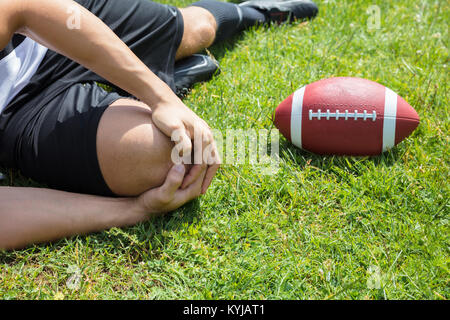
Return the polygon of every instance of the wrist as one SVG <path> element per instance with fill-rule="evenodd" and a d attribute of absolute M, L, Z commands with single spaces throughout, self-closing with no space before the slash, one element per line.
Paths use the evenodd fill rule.
<path fill-rule="evenodd" d="M 124 211 L 123 211 L 125 214 L 122 213 L 124 217 L 124 223 L 127 225 L 133 225 L 137 223 L 142 222 L 148 219 L 149 217 L 149 213 L 144 211 L 142 207 L 139 202 L 139 198 L 123 198 L 120 200 L 122 200 L 125 206 L 126 206 Z"/>
<path fill-rule="evenodd" d="M 145 198 L 142 196 L 132 198 L 125 198 L 127 205 L 127 215 L 131 224 L 136 224 L 136 223 L 145 221 L 152 217 L 154 217 L 162 213 L 153 209 L 145 203 Z"/>
<path fill-rule="evenodd" d="M 113 227 L 125 227 L 134 225 L 140 222 L 145 221 L 151 216 L 142 209 L 138 202 L 137 198 L 107 198 L 107 200 L 110 204 L 109 203 L 110 211 L 109 209 L 110 214 L 103 217 L 108 220 L 103 222 L 108 228 Z"/>
<path fill-rule="evenodd" d="M 153 110 L 163 107 L 180 103 L 181 101 L 166 83 L 159 79 L 155 80 L 151 79 L 151 77 L 147 76 L 143 78 L 144 84 L 139 86 L 138 93 L 136 97 L 149 106 Z M 143 90 L 141 89 L 146 88 Z"/>
<path fill-rule="evenodd" d="M 179 105 L 181 101 L 179 99 L 176 95 L 172 93 L 167 95 L 168 96 L 161 96 L 157 97 L 153 96 L 147 100 L 143 100 L 144 103 L 151 107 L 152 111 L 156 111 L 157 109 L 161 109 L 163 110 L 167 108 L 167 107 L 171 107 Z"/>

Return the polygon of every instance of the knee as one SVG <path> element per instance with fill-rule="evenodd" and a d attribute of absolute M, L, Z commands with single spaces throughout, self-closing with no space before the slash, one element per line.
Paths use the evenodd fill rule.
<path fill-rule="evenodd" d="M 196 34 L 198 39 L 198 42 L 205 48 L 210 46 L 214 41 L 216 34 L 216 24 L 214 19 L 213 17 L 211 22 L 211 19 L 205 19 L 201 21 L 203 22 L 196 24 L 194 34 Z"/>
<path fill-rule="evenodd" d="M 210 46 L 214 41 L 216 35 L 217 25 L 216 21 L 213 15 L 207 10 L 203 8 L 199 7 L 192 6 L 187 8 L 181 9 L 184 21 L 185 32 L 184 37 L 187 42 L 192 42 L 196 47 L 200 48 L 204 48 Z"/>
<path fill-rule="evenodd" d="M 148 190 L 162 185 L 172 165 L 171 156 L 172 149 L 175 144 L 153 124 L 149 107 L 142 103 L 124 99 L 112 104 L 104 113 L 100 122 L 97 134 L 97 153 L 101 170 L 106 183 L 113 192 L 120 196 L 134 196 L 139 195 Z"/>

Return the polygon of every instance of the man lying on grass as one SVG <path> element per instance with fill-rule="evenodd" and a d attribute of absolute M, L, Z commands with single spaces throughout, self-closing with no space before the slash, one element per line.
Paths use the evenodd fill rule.
<path fill-rule="evenodd" d="M 25 175 L 54 189 L 0 187 L 0 248 L 9 249 L 68 236 L 135 224 L 156 215 L 171 211 L 206 192 L 219 166 L 217 151 L 213 147 L 212 154 L 216 161 L 193 165 L 174 165 L 171 159 L 173 144 L 171 137 L 174 132 L 180 132 L 183 151 L 188 155 L 193 146 L 194 129 L 201 134 L 203 148 L 214 145 L 211 129 L 175 95 L 177 79 L 173 77 L 176 61 L 188 57 L 218 41 L 222 41 L 251 26 L 258 24 L 312 17 L 317 14 L 317 6 L 308 0 L 280 1 L 254 0 L 239 5 L 211 0 L 203 0 L 183 9 L 142 0 L 0 0 L 0 162 L 2 166 L 18 169 Z M 115 88 L 112 92 L 105 91 L 97 83 L 104 83 Z M 201 69 L 204 64 L 194 65 L 190 65 L 191 71 Z"/>

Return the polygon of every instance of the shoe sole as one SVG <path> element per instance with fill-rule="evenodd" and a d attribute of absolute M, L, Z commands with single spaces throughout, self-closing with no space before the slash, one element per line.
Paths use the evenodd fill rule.
<path fill-rule="evenodd" d="M 210 80 L 214 74 L 220 73 L 220 70 L 218 62 L 212 58 L 208 56 L 197 54 L 195 54 L 176 63 L 181 64 L 186 63 L 189 66 L 175 66 L 174 75 L 175 84 L 176 90 L 176 94 L 180 97 L 184 97 L 188 93 L 190 88 L 196 83 L 198 83 Z M 195 59 L 201 60 L 196 63 Z"/>
<path fill-rule="evenodd" d="M 296 19 L 310 19 L 315 17 L 318 13 L 318 8 L 316 4 L 312 1 L 293 0 L 291 1 L 275 1 L 253 0 L 241 2 L 238 6 L 245 7 L 253 7 L 257 9 L 265 10 L 268 14 L 271 21 L 280 23 L 286 21 L 291 22 Z M 308 15 L 297 17 L 294 10 L 289 8 L 289 5 L 311 5 L 312 12 Z M 271 3 L 274 5 L 270 7 L 269 6 L 265 7 L 264 4 L 267 3 Z M 261 7 L 257 8 L 259 4 Z"/>

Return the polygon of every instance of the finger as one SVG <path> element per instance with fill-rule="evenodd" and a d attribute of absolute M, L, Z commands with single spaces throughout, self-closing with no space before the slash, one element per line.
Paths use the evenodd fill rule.
<path fill-rule="evenodd" d="M 202 159 L 202 163 L 211 164 L 210 158 L 215 156 L 216 152 L 216 148 L 214 140 L 209 132 L 203 135 L 203 149 L 201 155 L 200 155 Z"/>
<path fill-rule="evenodd" d="M 212 151 L 208 154 L 207 155 L 207 159 L 203 160 L 209 165 L 202 188 L 202 194 L 205 194 L 213 179 L 219 167 L 220 167 L 221 161 L 219 153 L 217 149 L 217 146 L 214 141 L 213 141 L 211 145 L 210 146 L 212 147 Z"/>
<path fill-rule="evenodd" d="M 202 167 L 202 171 L 201 171 L 199 176 L 198 179 L 187 188 L 183 190 L 183 189 L 178 190 L 175 194 L 175 201 L 178 202 L 185 203 L 194 199 L 200 196 L 201 194 L 201 189 L 203 181 L 207 171 L 206 167 Z"/>
<path fill-rule="evenodd" d="M 220 164 L 214 164 L 216 165 L 209 166 L 207 171 L 206 172 L 204 180 L 202 184 L 201 194 L 205 194 L 211 183 L 216 173 L 220 166 Z"/>
<path fill-rule="evenodd" d="M 160 130 L 169 137 L 173 138 L 173 134 L 178 130 L 180 130 L 184 128 L 184 124 L 182 122 L 175 118 L 168 118 L 166 114 L 162 113 L 157 111 L 152 112 L 152 119 L 157 128 Z"/>
<path fill-rule="evenodd" d="M 204 146 L 206 146 L 214 142 L 213 136 L 211 132 L 208 128 L 209 127 L 205 127 L 205 130 L 202 135 L 203 143 Z"/>
<path fill-rule="evenodd" d="M 195 129 L 195 131 L 193 143 L 194 155 L 193 153 L 194 164 L 198 165 L 203 163 L 203 149 L 205 144 L 204 143 L 204 132 L 200 129 Z"/>
<path fill-rule="evenodd" d="M 211 132 L 211 130 L 207 123 L 204 120 L 200 119 L 192 126 L 186 126 L 186 129 L 190 136 L 190 137 L 194 139 L 194 143 L 200 141 L 204 144 L 209 144 L 212 140 L 213 142 L 213 136 Z M 202 144 L 197 143 L 200 145 Z"/>
<path fill-rule="evenodd" d="M 192 142 L 188 135 L 188 134 L 185 129 L 181 130 L 179 138 L 180 138 L 180 142 L 182 153 L 182 163 L 185 164 L 191 164 Z"/>
<path fill-rule="evenodd" d="M 182 184 L 181 189 L 185 189 L 198 179 L 203 171 L 206 169 L 206 165 L 204 164 L 200 164 L 202 165 L 194 165 L 184 179 L 183 183 Z"/>
<path fill-rule="evenodd" d="M 199 197 L 201 194 L 201 190 L 207 171 L 207 166 L 205 166 L 201 173 L 199 177 L 192 185 L 191 195 L 192 199 Z"/>
<path fill-rule="evenodd" d="M 211 158 L 211 151 L 213 156 L 217 150 L 213 135 L 209 129 L 204 121 L 203 122 L 204 124 L 201 130 L 196 130 L 196 132 L 200 132 L 196 136 L 194 142 L 195 158 L 195 164 L 199 164 L 204 163 L 209 164 L 209 158 Z"/>
<path fill-rule="evenodd" d="M 220 154 L 219 154 L 216 143 L 214 140 L 207 146 L 206 145 L 205 151 L 203 155 L 203 161 L 207 164 L 211 166 L 212 165 L 221 164 Z"/>
<path fill-rule="evenodd" d="M 186 129 L 183 123 L 180 121 L 173 123 L 168 124 L 163 121 L 157 117 L 153 117 L 154 124 L 176 144 L 175 152 L 172 153 L 172 160 L 174 164 L 181 164 L 179 163 L 190 164 L 191 162 L 190 157 L 192 150 L 192 142 L 190 137 L 190 133 Z"/>
<path fill-rule="evenodd" d="M 184 165 L 180 164 L 178 165 L 174 165 L 170 170 L 163 185 L 160 188 L 162 195 L 163 195 L 169 199 L 172 198 L 175 193 L 180 187 L 182 184 L 184 177 L 185 172 L 185 168 Z"/>
<path fill-rule="evenodd" d="M 207 163 L 203 158 L 203 147 L 207 146 L 210 144 L 209 140 L 211 139 L 212 135 L 208 138 L 208 132 L 200 132 L 197 130 L 195 130 L 193 149 L 194 149 L 194 166 L 186 176 L 184 180 L 182 185 L 182 189 L 186 188 L 195 181 L 197 180 L 203 168 Z"/>

